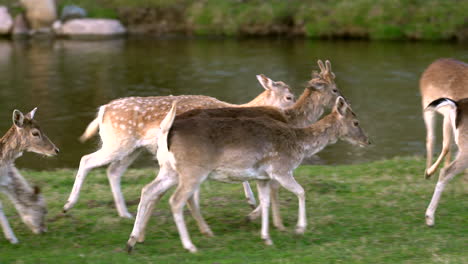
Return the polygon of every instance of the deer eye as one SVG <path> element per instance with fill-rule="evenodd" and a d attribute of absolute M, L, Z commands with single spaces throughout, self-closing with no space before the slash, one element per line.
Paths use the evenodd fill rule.
<path fill-rule="evenodd" d="M 355 121 L 354 120 L 353 125 L 357 127 L 359 124 L 359 122 Z"/>
<path fill-rule="evenodd" d="M 334 92 L 332 93 L 337 93 L 339 91 L 336 89 L 331 90 Z"/>
<path fill-rule="evenodd" d="M 288 96 L 287 95 L 286 100 L 290 101 L 294 99 L 293 98 L 292 96 Z"/>
<path fill-rule="evenodd" d="M 31 132 L 32 136 L 37 137 L 41 136 L 39 135 L 41 134 L 37 131 L 33 131 Z"/>

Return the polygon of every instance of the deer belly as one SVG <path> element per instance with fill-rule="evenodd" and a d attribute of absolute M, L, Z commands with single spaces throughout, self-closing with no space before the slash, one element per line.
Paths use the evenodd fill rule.
<path fill-rule="evenodd" d="M 218 169 L 213 171 L 208 175 L 209 179 L 215 180 L 223 182 L 235 182 L 253 180 L 268 180 L 269 178 L 265 172 L 254 169 L 228 169 L 224 168 L 222 169 Z"/>

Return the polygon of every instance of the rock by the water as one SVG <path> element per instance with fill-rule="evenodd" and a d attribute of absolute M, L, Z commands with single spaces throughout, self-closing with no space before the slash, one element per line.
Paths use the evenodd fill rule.
<path fill-rule="evenodd" d="M 15 35 L 25 35 L 29 33 L 29 28 L 25 17 L 24 14 L 18 14 L 14 19 L 12 34 Z"/>
<path fill-rule="evenodd" d="M 86 10 L 78 6 L 74 5 L 68 5 L 63 7 L 60 17 L 61 22 L 65 22 L 72 19 L 83 18 L 84 18 L 88 15 L 87 14 Z"/>
<path fill-rule="evenodd" d="M 126 29 L 118 20 L 110 19 L 96 19 L 87 18 L 83 19 L 76 19 L 70 20 L 64 23 L 57 21 L 54 23 L 53 28 L 56 34 L 60 36 L 108 36 L 121 35 L 126 33 Z"/>
<path fill-rule="evenodd" d="M 57 14 L 56 10 L 55 1 L 53 0 L 20 0 L 20 2 L 25 9 L 26 14 L 26 18 L 30 27 L 34 31 L 41 31 L 50 28 L 54 22 L 57 18 Z"/>
<path fill-rule="evenodd" d="M 8 34 L 10 31 L 13 25 L 13 20 L 11 16 L 8 11 L 8 9 L 4 6 L 0 6 L 0 34 Z"/>

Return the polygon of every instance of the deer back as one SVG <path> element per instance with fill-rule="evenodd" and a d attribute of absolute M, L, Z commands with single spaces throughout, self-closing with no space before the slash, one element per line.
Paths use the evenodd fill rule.
<path fill-rule="evenodd" d="M 420 90 L 422 98 L 422 104 L 424 110 L 431 102 L 439 98 L 445 97 L 456 101 L 468 97 L 468 64 L 452 59 L 443 58 L 445 59 L 438 59 L 428 66 L 428 67 L 423 73 L 420 80 Z"/>

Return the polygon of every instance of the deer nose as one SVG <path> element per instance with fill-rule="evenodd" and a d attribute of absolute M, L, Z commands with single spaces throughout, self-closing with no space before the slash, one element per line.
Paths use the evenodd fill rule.
<path fill-rule="evenodd" d="M 58 148 L 55 148 L 54 150 L 57 155 L 59 152 L 60 152 Z"/>

